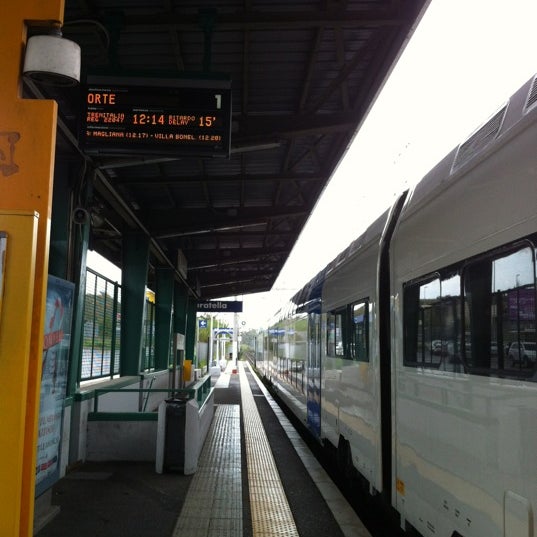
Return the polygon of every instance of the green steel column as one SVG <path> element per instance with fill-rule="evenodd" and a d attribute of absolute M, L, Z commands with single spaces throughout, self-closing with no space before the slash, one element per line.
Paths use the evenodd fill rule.
<path fill-rule="evenodd" d="M 186 332 L 186 322 L 188 298 L 188 290 L 182 282 L 175 282 L 174 297 L 173 334 L 180 334 L 184 336 Z M 181 350 L 174 349 L 174 363 L 180 372 L 183 364 L 184 356 L 184 348 Z M 182 385 L 181 375 L 178 376 L 178 386 Z M 175 381 L 176 377 L 174 372 L 173 386 L 175 387 Z"/>
<path fill-rule="evenodd" d="M 120 376 L 127 376 L 138 375 L 140 371 L 140 365 L 144 323 L 144 313 L 146 293 L 146 285 L 149 256 L 149 239 L 146 235 L 136 232 L 128 232 L 123 237 L 122 274 L 121 321 Z"/>
<path fill-rule="evenodd" d="M 64 162 L 56 162 L 54 173 L 53 198 L 51 224 L 50 246 L 49 251 L 49 274 L 64 279 L 70 279 L 70 274 L 68 273 L 69 255 L 69 241 L 71 217 L 70 197 L 72 189 L 69 183 L 69 163 Z"/>
<path fill-rule="evenodd" d="M 189 297 L 187 309 L 186 329 L 185 348 L 185 358 L 192 360 L 194 365 L 196 362 L 196 355 L 195 351 L 196 345 L 196 316 L 197 310 L 196 303 L 197 303 L 196 299 Z"/>
<path fill-rule="evenodd" d="M 169 364 L 171 341 L 171 334 L 172 308 L 174 296 L 174 271 L 170 268 L 157 268 L 156 273 L 156 300 L 155 304 L 156 308 L 155 315 L 155 369 L 160 370 L 167 369 Z"/>
<path fill-rule="evenodd" d="M 186 287 L 180 282 L 175 282 L 174 303 L 174 316 L 173 327 L 174 333 L 186 334 L 186 320 L 187 316 L 188 294 Z"/>
<path fill-rule="evenodd" d="M 90 232 L 90 221 L 75 226 L 72 239 L 73 243 L 73 253 L 70 261 L 73 267 L 75 287 L 75 293 L 71 339 L 71 350 L 69 366 L 69 375 L 67 391 L 68 395 L 75 393 L 78 387 L 83 350 L 83 329 L 87 271 L 87 256 Z M 90 199 L 92 191 L 92 185 L 91 181 L 86 181 L 84 192 L 81 193 L 83 199 Z"/>

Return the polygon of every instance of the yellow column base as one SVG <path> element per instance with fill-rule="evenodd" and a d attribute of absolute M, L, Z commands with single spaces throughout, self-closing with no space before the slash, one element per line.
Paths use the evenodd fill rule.
<path fill-rule="evenodd" d="M 1 537 L 32 536 L 35 489 L 35 476 L 37 433 L 47 276 L 54 160 L 56 136 L 57 106 L 53 101 L 22 100 L 21 95 L 21 69 L 26 39 L 26 24 L 50 25 L 63 22 L 64 0 L 2 0 L 0 4 L 0 18 L 2 25 L 0 36 L 0 153 L 0 230 L 7 232 L 6 260 L 0 329 L 0 374 L 4 380 L 5 389 L 0 390 L 0 531 Z"/>

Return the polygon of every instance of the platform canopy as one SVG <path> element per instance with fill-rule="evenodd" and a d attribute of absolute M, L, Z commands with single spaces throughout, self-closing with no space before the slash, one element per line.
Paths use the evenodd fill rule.
<path fill-rule="evenodd" d="M 81 45 L 83 83 L 77 87 L 53 87 L 31 83 L 24 92 L 31 97 L 44 96 L 59 102 L 57 161 L 85 162 L 80 171 L 85 180 L 93 181 L 93 196 L 84 208 L 92 215 L 90 246 L 120 267 L 123 233 L 139 229 L 151 237 L 151 270 L 159 266 L 187 266 L 186 282 L 200 299 L 221 298 L 270 290 L 292 249 L 314 206 L 368 112 L 429 2 L 427 0 L 274 1 L 272 0 L 66 0 L 63 36 Z M 102 115 L 92 116 L 93 144 L 78 138 L 81 121 L 87 119 L 88 91 L 102 90 L 109 95 L 103 99 L 125 99 L 125 84 L 134 84 L 130 103 L 114 110 L 101 106 L 91 110 Z M 129 126 L 123 135 L 95 134 L 97 127 L 108 133 L 104 113 L 128 114 Z M 225 109 L 225 100 L 211 107 L 201 98 L 207 88 L 225 99 L 229 95 L 230 110 Z M 190 130 L 183 125 L 175 131 L 170 127 L 175 117 L 193 117 Z M 207 130 L 212 139 L 200 138 L 204 121 L 216 122 L 223 131 Z M 113 137 L 124 136 L 131 129 L 132 151 L 125 150 Z M 176 90 L 181 106 L 173 108 L 169 86 L 188 87 L 194 91 Z M 162 136 L 176 134 L 187 137 L 171 146 Z M 134 139 L 136 134 L 152 138 L 149 145 Z M 154 96 L 163 90 L 164 105 Z M 42 32 L 42 28 L 30 28 L 30 34 Z M 84 84 L 87 75 L 92 81 L 89 87 Z M 362 181 L 358 169 L 354 181 Z"/>

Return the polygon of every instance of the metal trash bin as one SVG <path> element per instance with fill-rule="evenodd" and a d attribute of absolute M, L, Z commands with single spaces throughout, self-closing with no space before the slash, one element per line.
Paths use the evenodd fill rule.
<path fill-rule="evenodd" d="M 185 398 L 170 398 L 166 402 L 165 439 L 163 467 L 167 470 L 184 471 L 185 449 L 186 405 L 189 399 Z"/>

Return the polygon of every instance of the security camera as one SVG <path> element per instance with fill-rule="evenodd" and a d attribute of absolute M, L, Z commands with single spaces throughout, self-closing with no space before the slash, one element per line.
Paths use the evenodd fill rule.
<path fill-rule="evenodd" d="M 85 209 L 81 207 L 76 207 L 78 208 L 75 208 L 72 214 L 72 219 L 74 223 L 80 225 L 87 224 L 89 221 L 90 217 L 89 212 Z"/>

